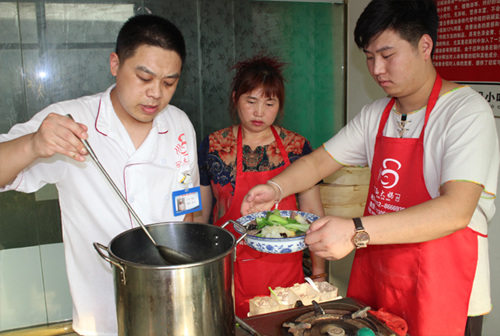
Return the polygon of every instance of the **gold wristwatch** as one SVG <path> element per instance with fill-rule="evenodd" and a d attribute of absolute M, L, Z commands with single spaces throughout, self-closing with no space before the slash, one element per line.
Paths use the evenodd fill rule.
<path fill-rule="evenodd" d="M 353 218 L 354 223 L 356 231 L 355 232 L 353 238 L 352 236 L 352 241 L 356 248 L 356 249 L 365 248 L 366 248 L 370 240 L 369 234 L 366 232 L 363 226 L 360 218 Z"/>

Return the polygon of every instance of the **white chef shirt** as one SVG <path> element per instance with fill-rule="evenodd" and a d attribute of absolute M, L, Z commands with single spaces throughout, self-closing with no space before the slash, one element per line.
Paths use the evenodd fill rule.
<path fill-rule="evenodd" d="M 424 176 L 427 189 L 432 199 L 440 195 L 439 188 L 445 183 L 451 181 L 469 181 L 483 186 L 483 192 L 468 227 L 482 234 L 477 237 L 479 242 L 478 264 L 469 307 L 469 316 L 481 315 L 491 311 L 487 230 L 487 223 L 495 213 L 494 199 L 496 194 L 499 162 L 499 149 L 498 138 L 492 111 L 485 99 L 469 87 L 460 87 L 441 96 L 430 115 L 424 136 Z M 372 164 L 376 137 L 381 116 L 390 98 L 382 98 L 364 107 L 361 112 L 336 135 L 325 143 L 324 147 L 335 160 L 343 165 L 360 166 Z M 404 138 L 418 138 L 424 123 L 425 109 L 407 115 Z M 402 119 L 399 114 L 392 112 L 384 128 L 384 137 L 398 137 L 400 128 L 398 122 Z"/>
<path fill-rule="evenodd" d="M 37 160 L 29 167 L 19 174 L 13 182 L 0 191 L 11 190 L 26 192 L 34 192 L 46 184 L 55 184 L 58 190 L 61 212 L 67 271 L 73 303 L 73 327 L 76 332 L 85 335 L 117 335 L 116 310 L 111 266 L 98 255 L 93 246 L 94 241 L 106 246 L 118 234 L 137 226 L 123 203 L 90 157 L 83 164 L 60 154 L 50 158 Z M 193 179 L 189 187 L 199 186 L 195 132 L 187 114 L 170 104 L 155 118 L 152 129 L 142 145 L 136 150 L 126 130 L 114 112 L 110 98 L 112 86 L 103 93 L 54 104 L 39 112 L 27 123 L 15 125 L 8 134 L 0 135 L 0 141 L 6 141 L 36 131 L 48 113 L 71 114 L 75 120 L 88 126 L 88 140 L 101 163 L 145 224 L 170 221 L 181 221 L 183 216 L 173 216 L 172 192 L 185 188 L 179 182 L 179 174 L 187 170 Z"/>

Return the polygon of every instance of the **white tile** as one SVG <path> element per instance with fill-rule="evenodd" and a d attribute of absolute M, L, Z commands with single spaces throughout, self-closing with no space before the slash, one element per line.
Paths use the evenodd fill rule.
<path fill-rule="evenodd" d="M 41 245 L 42 264 L 43 280 L 44 278 L 46 303 L 48 319 L 49 323 L 58 322 L 71 319 L 72 317 L 72 301 L 67 278 L 66 271 L 63 243 L 59 243 L 55 244 Z"/>
<path fill-rule="evenodd" d="M 39 246 L 25 248 L 1 250 L 0 253 L 0 330 L 6 330 L 47 323 L 47 319 L 41 270 Z"/>

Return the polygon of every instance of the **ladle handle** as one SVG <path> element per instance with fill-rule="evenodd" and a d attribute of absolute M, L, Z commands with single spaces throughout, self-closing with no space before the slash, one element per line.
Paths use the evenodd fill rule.
<path fill-rule="evenodd" d="M 111 185 L 124 204 L 128 209 L 133 217 L 137 222 L 143 229 L 151 241 L 156 245 L 157 245 L 155 241 L 147 229 L 142 221 L 126 199 L 116 185 L 105 169 L 100 162 L 87 140 L 83 139 L 80 139 L 89 154 L 105 177 Z M 73 120 L 75 119 L 69 114 L 65 115 Z"/>

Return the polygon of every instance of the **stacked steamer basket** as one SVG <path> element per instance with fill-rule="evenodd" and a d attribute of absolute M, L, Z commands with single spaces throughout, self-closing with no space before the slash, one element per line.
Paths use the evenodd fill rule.
<path fill-rule="evenodd" d="M 320 187 L 320 192 L 326 216 L 330 215 L 348 218 L 359 217 L 363 215 L 367 197 L 370 178 L 370 171 L 368 167 L 350 167 L 346 166 L 324 179 Z"/>

